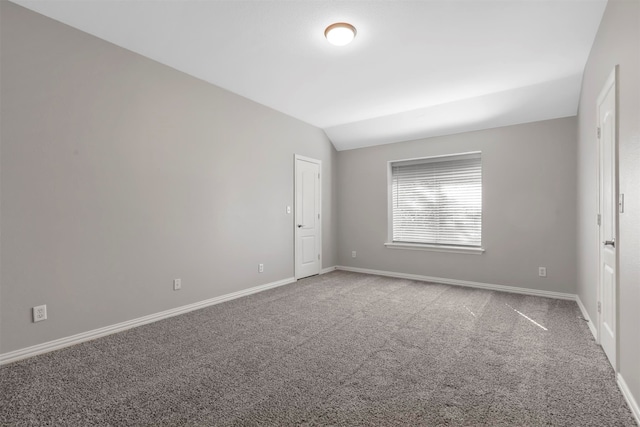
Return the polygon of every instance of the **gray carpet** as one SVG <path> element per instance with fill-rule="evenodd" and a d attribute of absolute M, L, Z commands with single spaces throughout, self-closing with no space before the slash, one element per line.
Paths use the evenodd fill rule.
<path fill-rule="evenodd" d="M 595 344 L 574 302 L 343 272 L 334 272 L 25 360 L 0 368 L 0 425 L 115 425 L 400 425 L 635 426 L 635 422 L 616 385 L 614 374 L 600 348 Z"/>

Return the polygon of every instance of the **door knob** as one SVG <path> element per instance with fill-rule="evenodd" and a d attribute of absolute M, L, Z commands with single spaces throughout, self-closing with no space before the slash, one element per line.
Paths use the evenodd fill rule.
<path fill-rule="evenodd" d="M 300 224 L 298 224 L 297 227 L 300 228 L 304 227 L 304 225 Z"/>
<path fill-rule="evenodd" d="M 602 243 L 606 246 L 609 245 L 615 248 L 615 239 L 611 239 L 613 240 L 608 240 Z"/>

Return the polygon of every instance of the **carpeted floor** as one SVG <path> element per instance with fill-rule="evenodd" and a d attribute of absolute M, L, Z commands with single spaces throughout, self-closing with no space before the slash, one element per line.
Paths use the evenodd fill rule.
<path fill-rule="evenodd" d="M 113 425 L 351 425 L 584 426 L 635 426 L 634 419 L 617 387 L 614 374 L 601 349 L 595 343 L 574 302 L 358 274 L 338 271 L 211 307 L 15 363 L 0 368 L 0 425 Z"/>

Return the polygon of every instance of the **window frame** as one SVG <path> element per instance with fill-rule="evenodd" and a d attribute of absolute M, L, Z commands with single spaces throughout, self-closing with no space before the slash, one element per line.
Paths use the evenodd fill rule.
<path fill-rule="evenodd" d="M 429 243 L 418 243 L 398 242 L 393 240 L 393 166 L 417 164 L 446 161 L 448 159 L 453 160 L 480 155 L 482 169 L 482 151 L 469 152 L 449 154 L 415 158 L 387 161 L 387 211 L 388 216 L 387 221 L 387 240 L 384 244 L 385 248 L 392 249 L 412 250 L 470 254 L 481 254 L 485 252 L 482 235 L 483 221 L 481 221 L 481 246 L 444 245 Z M 482 218 L 484 218 L 484 202 L 482 205 Z"/>

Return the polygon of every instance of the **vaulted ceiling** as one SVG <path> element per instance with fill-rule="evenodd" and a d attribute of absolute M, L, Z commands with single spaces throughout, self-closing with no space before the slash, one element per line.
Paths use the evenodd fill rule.
<path fill-rule="evenodd" d="M 110 0 L 92 1 L 82 0 L 13 0 L 14 2 L 76 28 L 324 129 L 338 150 L 576 115 L 582 75 L 607 0 L 519 0 L 347 1 L 317 0 L 281 1 Z M 358 29 L 353 43 L 342 47 L 331 46 L 324 37 L 324 29 L 332 22 L 347 21 Z"/>

